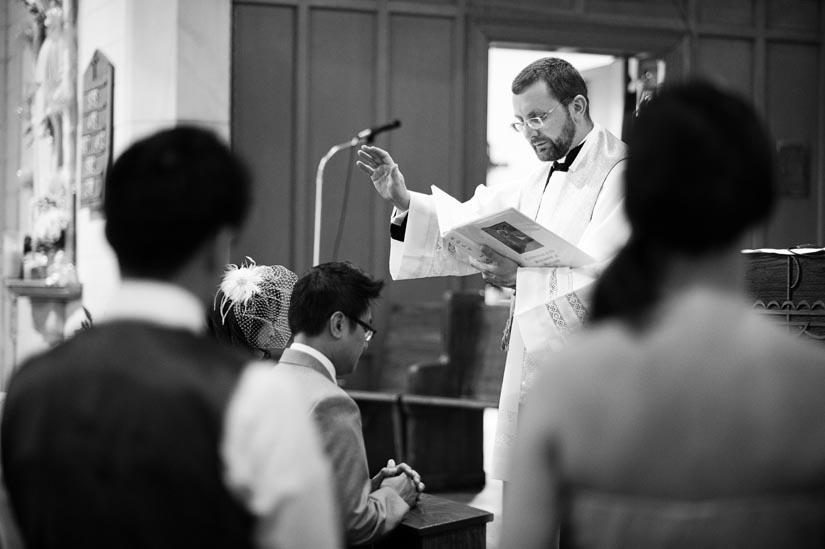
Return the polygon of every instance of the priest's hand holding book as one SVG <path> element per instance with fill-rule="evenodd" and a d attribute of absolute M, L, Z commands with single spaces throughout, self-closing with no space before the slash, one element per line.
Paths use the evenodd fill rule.
<path fill-rule="evenodd" d="M 482 254 L 480 258 L 472 257 L 468 257 L 468 263 L 472 266 L 480 271 L 485 282 L 494 286 L 512 288 L 516 288 L 516 277 L 519 264 L 512 260 L 498 253 L 488 246 L 484 245 L 481 249 Z"/>

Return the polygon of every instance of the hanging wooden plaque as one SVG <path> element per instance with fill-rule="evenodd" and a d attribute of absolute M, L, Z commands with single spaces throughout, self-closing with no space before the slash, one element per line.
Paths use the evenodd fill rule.
<path fill-rule="evenodd" d="M 80 122 L 81 148 L 80 207 L 88 207 L 99 210 L 103 203 L 104 182 L 106 173 L 112 161 L 113 125 L 113 105 L 114 65 L 97 49 L 84 73 L 81 118 Z"/>

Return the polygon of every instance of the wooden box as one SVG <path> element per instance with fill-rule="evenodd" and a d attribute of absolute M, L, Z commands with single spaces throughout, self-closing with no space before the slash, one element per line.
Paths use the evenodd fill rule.
<path fill-rule="evenodd" d="M 754 309 L 787 328 L 788 332 L 825 343 L 825 249 L 821 250 L 804 250 L 750 251 L 744 253 L 746 291 L 754 301 Z"/>

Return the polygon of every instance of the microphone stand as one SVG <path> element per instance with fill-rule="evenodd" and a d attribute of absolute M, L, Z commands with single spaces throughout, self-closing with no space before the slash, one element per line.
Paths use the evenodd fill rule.
<path fill-rule="evenodd" d="M 325 167 L 328 161 L 336 154 L 341 151 L 358 145 L 363 140 L 356 136 L 349 141 L 337 144 L 330 148 L 328 152 L 321 158 L 316 173 L 316 186 L 315 199 L 314 222 L 313 261 L 312 265 L 317 266 L 320 262 L 320 247 L 322 202 L 323 176 Z"/>
<path fill-rule="evenodd" d="M 350 140 L 333 146 L 321 159 L 318 166 L 316 174 L 316 183 L 314 223 L 313 262 L 313 266 L 317 266 L 320 262 L 320 238 L 323 179 L 323 175 L 326 164 L 334 155 L 342 150 L 354 147 L 361 143 L 371 144 L 376 136 L 380 133 L 398 128 L 402 124 L 396 119 L 389 123 L 381 126 L 366 129 L 360 132 Z"/>

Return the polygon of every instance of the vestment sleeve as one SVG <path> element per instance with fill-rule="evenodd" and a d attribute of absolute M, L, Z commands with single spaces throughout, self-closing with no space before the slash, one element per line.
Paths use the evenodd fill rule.
<path fill-rule="evenodd" d="M 462 261 L 457 260 L 441 236 L 433 196 L 411 191 L 410 209 L 402 215 L 406 215 L 406 226 L 404 240 L 390 239 L 390 273 L 394 279 L 424 278 L 433 276 L 470 275 L 479 272 Z M 493 213 L 508 207 L 518 207 L 521 189 L 518 181 L 489 188 L 485 185 L 477 185 L 472 198 L 461 204 L 469 219 Z M 401 222 L 401 215 L 394 215 L 393 223 Z"/>
<path fill-rule="evenodd" d="M 242 375 L 227 411 L 222 449 L 227 486 L 256 518 L 255 543 L 260 548 L 283 547 L 341 547 L 341 533 L 335 509 L 329 464 L 323 455 L 317 430 L 305 412 L 305 406 L 300 397 L 300 390 L 290 379 L 268 365 L 257 363 L 249 366 Z"/>
<path fill-rule="evenodd" d="M 569 333 L 576 330 L 587 318 L 597 277 L 624 244 L 631 233 L 624 209 L 624 172 L 626 162 L 622 161 L 616 165 L 605 180 L 596 202 L 591 219 L 578 243 L 579 247 L 597 260 L 594 264 L 576 268 L 519 268 L 517 276 L 517 292 L 514 310 L 514 322 L 518 322 L 527 353 L 531 354 L 559 350 L 565 342 Z"/>
<path fill-rule="evenodd" d="M 324 446 L 333 468 L 340 510 L 348 544 L 353 545 L 372 541 L 394 529 L 401 521 L 410 508 L 397 492 L 387 487 L 370 492 L 371 485 L 362 431 L 361 418 L 357 404 L 345 395 L 341 394 L 322 399 L 313 407 L 312 415 L 320 429 Z"/>
<path fill-rule="evenodd" d="M 390 273 L 393 279 L 408 279 L 434 276 L 463 275 L 473 274 L 479 272 L 468 265 L 457 260 L 448 250 L 441 236 L 432 196 L 416 192 L 411 192 L 410 208 L 407 212 L 404 241 L 390 239 Z"/>

